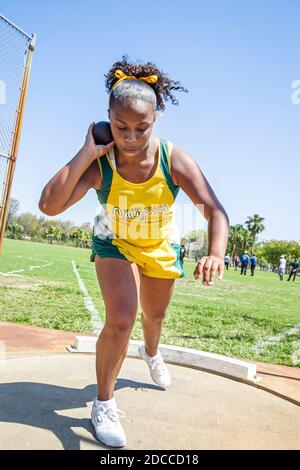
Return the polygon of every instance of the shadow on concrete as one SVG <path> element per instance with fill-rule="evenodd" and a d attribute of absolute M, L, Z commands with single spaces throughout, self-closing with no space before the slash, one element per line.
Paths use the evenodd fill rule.
<path fill-rule="evenodd" d="M 73 432 L 72 428 L 83 428 L 89 432 L 96 439 L 94 429 L 90 419 L 85 418 L 81 419 L 69 417 L 56 412 L 63 411 L 86 407 L 90 407 L 90 403 L 97 394 L 97 388 L 96 384 L 92 384 L 88 385 L 82 389 L 63 387 L 61 386 L 35 382 L 17 382 L 15 383 L 4 383 L 0 384 L 0 421 L 10 423 L 22 424 L 51 431 L 60 441 L 64 450 L 80 450 L 80 440 L 89 441 L 85 438 L 80 438 Z M 120 378 L 116 381 L 115 392 L 124 388 L 164 390 L 154 385 Z M 92 438 L 89 442 L 96 443 Z M 107 447 L 99 443 L 103 448 Z"/>

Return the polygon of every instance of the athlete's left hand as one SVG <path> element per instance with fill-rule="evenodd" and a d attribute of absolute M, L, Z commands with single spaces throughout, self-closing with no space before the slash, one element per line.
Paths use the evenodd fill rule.
<path fill-rule="evenodd" d="M 214 284 L 214 278 L 216 273 L 219 273 L 218 279 L 223 281 L 224 267 L 224 258 L 219 257 L 215 256 L 203 256 L 197 263 L 196 267 L 194 271 L 194 276 L 195 280 L 202 276 L 202 284 L 210 286 Z"/>

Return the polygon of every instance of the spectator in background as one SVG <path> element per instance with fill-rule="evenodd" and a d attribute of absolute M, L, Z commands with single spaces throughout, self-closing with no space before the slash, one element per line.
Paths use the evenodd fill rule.
<path fill-rule="evenodd" d="M 239 274 L 243 275 L 242 274 L 246 275 L 248 266 L 250 261 L 249 255 L 248 255 L 247 251 L 244 251 L 240 258 L 241 264 L 241 273 Z"/>
<path fill-rule="evenodd" d="M 188 253 L 188 252 L 184 244 L 182 244 L 180 248 L 180 260 L 183 265 L 185 255 Z"/>
<path fill-rule="evenodd" d="M 283 254 L 282 256 L 280 256 L 278 264 L 278 274 L 281 281 L 283 280 L 283 277 L 285 273 L 286 269 L 286 260 Z"/>
<path fill-rule="evenodd" d="M 224 258 L 224 263 L 226 267 L 227 271 L 230 265 L 230 256 L 228 255 L 227 254 Z"/>
<path fill-rule="evenodd" d="M 254 272 L 257 264 L 257 258 L 254 253 L 253 253 L 250 259 L 251 276 L 254 276 Z"/>
<path fill-rule="evenodd" d="M 289 275 L 289 279 L 288 277 L 287 281 L 291 281 L 290 280 L 293 275 L 293 281 L 294 283 L 298 270 L 299 266 L 299 262 L 295 259 L 288 265 L 292 267 L 291 268 Z"/>
<path fill-rule="evenodd" d="M 236 272 L 239 265 L 239 257 L 237 256 L 235 256 L 234 261 L 235 270 Z"/>

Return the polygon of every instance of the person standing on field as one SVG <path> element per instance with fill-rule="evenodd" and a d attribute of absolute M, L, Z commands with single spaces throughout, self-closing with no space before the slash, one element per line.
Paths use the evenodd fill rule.
<path fill-rule="evenodd" d="M 295 259 L 288 265 L 291 266 L 291 267 L 288 279 L 286 280 L 289 281 L 293 276 L 293 281 L 294 283 L 298 270 L 299 266 L 299 262 Z"/>
<path fill-rule="evenodd" d="M 244 251 L 240 258 L 241 264 L 241 270 L 240 274 L 242 275 L 242 274 L 246 275 L 248 266 L 250 261 L 249 255 L 248 255 L 247 251 Z"/>
<path fill-rule="evenodd" d="M 286 271 L 286 260 L 283 254 L 282 256 L 280 256 L 278 263 L 278 274 L 281 281 L 283 281 L 283 278 Z"/>
<path fill-rule="evenodd" d="M 226 269 L 227 270 L 228 270 L 230 265 L 230 257 L 231 256 L 227 255 L 224 257 L 224 261 Z"/>
<path fill-rule="evenodd" d="M 253 253 L 250 259 L 251 276 L 254 276 L 255 269 L 257 264 L 257 258 L 254 253 Z"/>
<path fill-rule="evenodd" d="M 47 184 L 42 193 L 39 205 L 41 211 L 51 216 L 59 214 L 80 200 L 90 188 L 94 189 L 100 206 L 104 208 L 107 222 L 100 226 L 95 226 L 90 261 L 94 262 L 98 280 L 105 306 L 105 324 L 98 339 L 96 349 L 96 372 L 98 389 L 92 405 L 91 418 L 98 440 L 107 446 L 123 448 L 126 444 L 125 432 L 119 419 L 117 405 L 114 395 L 116 381 L 127 352 L 132 331 L 140 303 L 142 310 L 141 321 L 144 339 L 139 348 L 139 355 L 146 362 L 153 382 L 164 389 L 170 386 L 171 378 L 159 348 L 164 318 L 174 292 L 175 281 L 185 275 L 180 256 L 180 240 L 174 238 L 171 231 L 174 215 L 174 203 L 180 189 L 184 191 L 195 206 L 203 208 L 203 214 L 208 222 L 208 255 L 201 257 L 194 269 L 194 280 L 201 279 L 203 286 L 213 286 L 216 273 L 222 280 L 224 272 L 224 257 L 228 239 L 229 220 L 225 211 L 195 160 L 185 151 L 169 140 L 153 135 L 157 112 L 165 109 L 165 101 L 170 100 L 174 104 L 178 104 L 173 92 L 186 91 L 178 81 L 173 81 L 153 63 L 133 64 L 124 55 L 122 60 L 115 63 L 105 76 L 106 89 L 109 94 L 108 112 L 113 140 L 107 145 L 96 145 L 93 136 L 94 122 L 89 126 L 84 145 L 79 151 Z M 110 233 L 104 233 L 103 226 L 112 227 Z M 150 421 L 155 410 L 148 409 Z M 155 432 L 153 425 L 149 425 L 149 432 Z"/>

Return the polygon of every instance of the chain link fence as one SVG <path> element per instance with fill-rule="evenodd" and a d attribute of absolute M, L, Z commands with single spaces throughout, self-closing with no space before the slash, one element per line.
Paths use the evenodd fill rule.
<path fill-rule="evenodd" d="M 29 36 L 19 28 L 0 14 L 0 255 L 1 253 L 2 241 L 6 227 L 10 195 L 18 148 L 22 123 L 23 112 L 31 65 L 33 51 L 35 44 L 35 35 Z"/>

